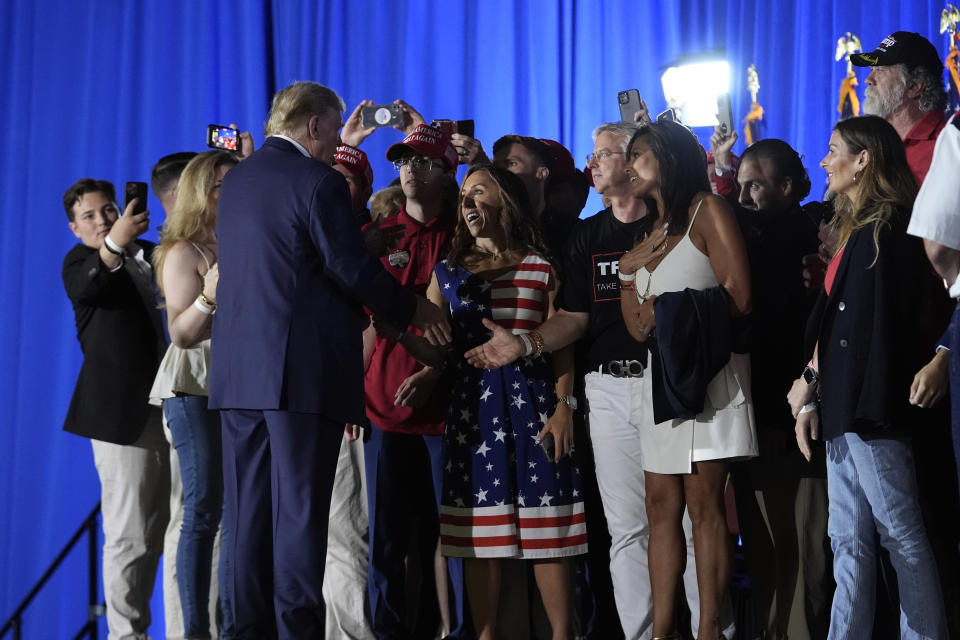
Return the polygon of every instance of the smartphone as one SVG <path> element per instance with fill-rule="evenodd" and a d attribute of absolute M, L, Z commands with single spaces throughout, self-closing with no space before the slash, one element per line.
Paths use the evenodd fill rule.
<path fill-rule="evenodd" d="M 678 118 L 677 118 L 675 109 L 671 108 L 667 108 L 667 109 L 657 115 L 656 122 L 670 121 L 673 122 L 679 122 Z"/>
<path fill-rule="evenodd" d="M 618 101 L 621 117 L 621 121 L 626 122 L 634 122 L 635 113 L 642 108 L 639 91 L 636 88 L 618 92 Z"/>
<path fill-rule="evenodd" d="M 364 128 L 403 125 L 403 113 L 400 105 L 394 104 L 385 104 L 368 107 L 364 107 L 361 111 L 362 125 Z"/>
<path fill-rule="evenodd" d="M 474 120 L 470 119 L 466 120 L 457 120 L 439 119 L 431 121 L 431 126 L 441 130 L 448 138 L 454 134 L 461 134 L 472 138 L 474 137 L 475 125 Z"/>
<path fill-rule="evenodd" d="M 131 214 L 139 214 L 146 210 L 148 186 L 145 182 L 125 182 L 124 212 L 130 203 L 135 197 L 138 201 L 136 206 L 131 212 Z"/>
<path fill-rule="evenodd" d="M 549 461 L 554 461 L 556 452 L 555 447 L 555 440 L 552 432 L 547 434 L 540 441 L 540 445 Z"/>
<path fill-rule="evenodd" d="M 717 114 L 720 132 L 725 137 L 730 136 L 733 131 L 733 120 L 729 94 L 722 94 L 717 97 L 718 107 Z"/>
<path fill-rule="evenodd" d="M 212 148 L 233 151 L 238 151 L 239 139 L 239 133 L 237 129 L 222 125 L 210 124 L 207 128 L 207 146 Z"/>

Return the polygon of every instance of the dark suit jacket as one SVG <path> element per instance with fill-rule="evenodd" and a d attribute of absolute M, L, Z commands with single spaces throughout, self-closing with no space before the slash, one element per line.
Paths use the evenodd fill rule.
<path fill-rule="evenodd" d="M 164 344 L 159 312 L 155 306 L 149 308 L 126 267 L 111 273 L 100 259 L 97 250 L 78 243 L 65 257 L 62 270 L 63 283 L 74 308 L 78 336 L 84 356 L 83 362 L 63 428 L 67 431 L 85 437 L 123 445 L 133 443 L 141 434 L 149 412 L 148 395 L 157 371 Z M 146 241 L 137 240 L 149 262 L 154 245 Z M 153 300 L 152 291 L 147 293 Z"/>
<path fill-rule="evenodd" d="M 906 234 L 908 211 L 903 211 L 878 231 L 879 253 L 874 249 L 874 223 L 854 232 L 848 240 L 829 296 L 823 291 L 812 312 L 807 327 L 807 353 L 811 354 L 815 343 L 819 342 L 819 369 L 821 376 L 821 415 L 824 437 L 828 439 L 849 432 L 895 436 L 904 435 L 903 429 L 924 418 L 923 411 L 908 404 L 909 392 L 914 375 L 933 356 L 926 323 L 935 295 L 921 239 Z"/>
<path fill-rule="evenodd" d="M 401 330 L 407 327 L 415 309 L 416 298 L 384 270 L 379 260 L 369 255 L 350 205 L 348 186 L 342 175 L 326 165 L 304 156 L 285 139 L 271 137 L 250 157 L 228 172 L 222 186 L 217 227 L 220 277 L 217 294 L 218 308 L 212 331 L 210 408 L 278 410 L 321 414 L 338 421 L 362 424 L 364 419 L 363 371 L 361 335 L 364 317 L 362 305 Z"/>

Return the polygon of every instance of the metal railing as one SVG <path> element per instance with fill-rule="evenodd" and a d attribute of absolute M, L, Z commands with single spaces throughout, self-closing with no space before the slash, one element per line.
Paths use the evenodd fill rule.
<path fill-rule="evenodd" d="M 70 552 L 86 534 L 87 539 L 88 559 L 88 616 L 86 622 L 73 638 L 77 640 L 86 637 L 90 640 L 97 640 L 97 619 L 104 614 L 105 606 L 98 599 L 98 588 L 99 580 L 98 573 L 97 524 L 101 506 L 99 502 L 86 518 L 38 581 L 0 629 L 0 640 L 11 630 L 14 640 L 22 640 L 22 616 L 35 597 L 56 571 Z"/>

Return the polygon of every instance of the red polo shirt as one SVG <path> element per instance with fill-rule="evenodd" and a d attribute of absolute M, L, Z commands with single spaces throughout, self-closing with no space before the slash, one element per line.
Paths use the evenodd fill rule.
<path fill-rule="evenodd" d="M 942 112 L 935 110 L 928 113 L 920 120 L 914 126 L 903 140 L 908 164 L 915 178 L 918 188 L 921 186 L 930 166 L 937 138 L 946 123 Z"/>
<path fill-rule="evenodd" d="M 396 390 L 406 378 L 423 368 L 401 345 L 378 337 L 365 378 L 367 415 L 372 423 L 386 431 L 414 434 L 436 435 L 443 434 L 448 401 L 445 393 L 441 392 L 440 382 L 426 405 L 419 408 L 395 406 L 394 401 Z M 404 205 L 398 213 L 384 218 L 381 222 L 382 226 L 404 224 L 405 232 L 395 249 L 380 259 L 384 266 L 401 284 L 418 295 L 425 296 L 434 265 L 445 257 L 454 226 L 454 219 L 437 218 L 425 224 L 421 224 L 406 213 Z"/>

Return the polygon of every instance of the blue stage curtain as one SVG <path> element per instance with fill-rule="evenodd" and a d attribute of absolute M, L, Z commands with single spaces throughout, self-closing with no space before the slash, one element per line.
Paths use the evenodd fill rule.
<path fill-rule="evenodd" d="M 837 91 L 846 66 L 833 60 L 837 37 L 849 30 L 859 35 L 867 51 L 894 30 L 921 31 L 945 54 L 946 40 L 937 33 L 942 0 L 891 0 L 878 6 L 826 1 L 698 0 L 643 2 L 620 0 L 437 1 L 197 0 L 7 0 L 0 4 L 0 51 L 4 153 L 0 155 L 0 301 L 0 403 L 6 407 L 0 429 L 0 618 L 6 617 L 98 498 L 99 487 L 88 442 L 60 431 L 81 360 L 72 313 L 60 280 L 61 259 L 76 240 L 68 229 L 60 198 L 70 183 L 87 176 L 114 181 L 148 180 L 151 166 L 161 155 L 182 150 L 201 150 L 206 123 L 236 123 L 260 141 L 272 93 L 295 80 L 316 80 L 339 90 L 350 110 L 363 98 L 385 103 L 403 97 L 428 118 L 473 118 L 487 153 L 500 135 L 515 132 L 560 140 L 572 150 L 579 166 L 592 147 L 592 128 L 617 117 L 616 92 L 637 87 L 655 114 L 664 108 L 659 75 L 676 56 L 724 48 L 733 68 L 732 106 L 738 122 L 750 107 L 744 68 L 754 62 L 760 72 L 760 101 L 766 109 L 764 136 L 785 139 L 802 152 L 818 196 L 825 176 L 818 166 L 836 116 Z M 86 617 L 82 552 L 42 595 L 25 621 L 25 637 L 69 637 Z M 378 189 L 396 176 L 382 154 L 401 134 L 391 130 L 377 132 L 363 144 L 371 158 Z M 156 594 L 152 637 L 162 637 L 162 599 Z M 163 224 L 159 203 L 151 193 L 152 228 Z M 592 196 L 585 215 L 600 209 L 599 198 Z M 707 143 L 709 131 L 697 131 Z"/>

